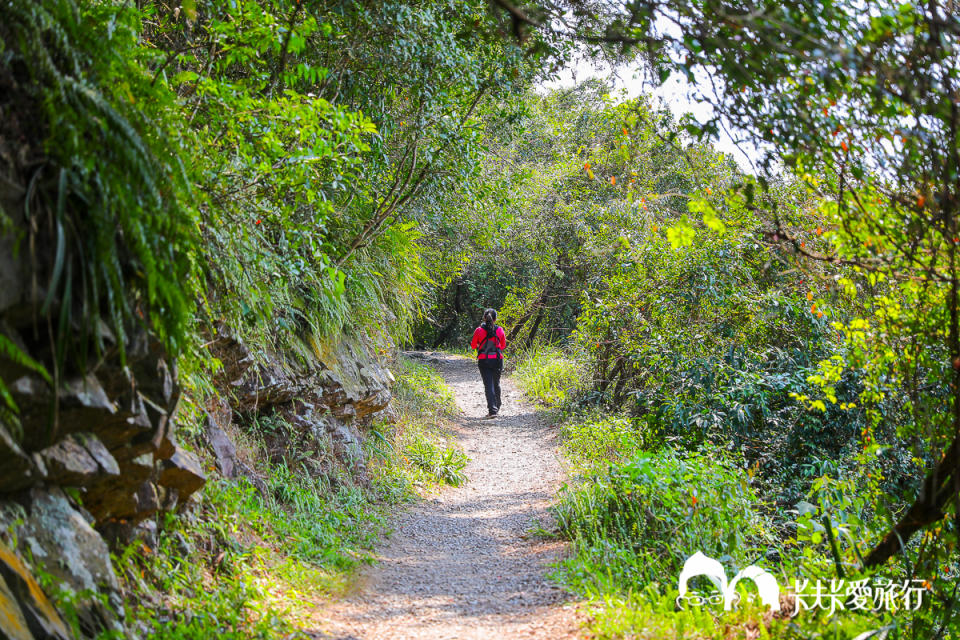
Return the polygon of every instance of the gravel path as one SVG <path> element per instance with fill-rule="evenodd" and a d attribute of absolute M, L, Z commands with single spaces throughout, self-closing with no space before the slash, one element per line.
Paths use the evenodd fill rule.
<path fill-rule="evenodd" d="M 356 589 L 343 600 L 331 604 L 316 615 L 318 630 L 338 640 L 576 638 L 579 624 L 569 595 L 547 579 L 548 564 L 558 559 L 565 549 L 563 543 L 528 537 L 532 525 L 549 522 L 548 506 L 564 477 L 554 432 L 541 422 L 508 377 L 502 379 L 503 405 L 500 418 L 488 421 L 479 373 L 473 359 L 432 353 L 464 413 L 456 428 L 458 441 L 471 459 L 466 470 L 469 480 L 464 486 L 442 490 L 437 497 L 427 499 L 396 517 L 394 532 L 379 551 L 380 563 L 361 571 Z"/>

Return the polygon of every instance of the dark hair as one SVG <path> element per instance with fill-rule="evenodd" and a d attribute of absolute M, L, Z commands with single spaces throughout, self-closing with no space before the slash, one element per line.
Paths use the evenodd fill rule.
<path fill-rule="evenodd" d="M 483 323 L 486 324 L 492 328 L 493 324 L 497 317 L 497 312 L 494 308 L 489 308 L 484 311 L 483 318 Z"/>

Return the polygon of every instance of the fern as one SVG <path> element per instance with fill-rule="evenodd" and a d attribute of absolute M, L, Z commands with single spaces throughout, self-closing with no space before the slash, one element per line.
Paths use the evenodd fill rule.
<path fill-rule="evenodd" d="M 51 212 L 56 222 L 55 253 L 40 314 L 57 313 L 57 372 L 71 354 L 82 367 L 91 348 L 101 353 L 105 348 L 95 332 L 81 332 L 82 341 L 73 336 L 73 327 L 95 326 L 102 314 L 112 323 L 122 360 L 126 331 L 138 323 L 156 331 L 174 354 L 186 343 L 193 306 L 196 268 L 190 256 L 199 245 L 194 212 L 186 204 L 190 190 L 184 163 L 177 153 L 178 129 L 170 118 L 177 97 L 164 86 L 153 87 L 137 61 L 139 16 L 135 11 L 109 2 L 79 5 L 72 0 L 12 0 L 0 8 L 0 40 L 8 56 L 4 62 L 10 69 L 24 68 L 31 81 L 20 83 L 28 94 L 17 98 L 38 104 L 48 139 L 46 149 L 59 175 L 55 194 L 39 189 L 31 190 L 24 210 L 28 217 L 39 217 Z"/>

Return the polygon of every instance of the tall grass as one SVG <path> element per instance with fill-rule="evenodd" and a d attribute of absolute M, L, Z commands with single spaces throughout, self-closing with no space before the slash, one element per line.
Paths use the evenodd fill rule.
<path fill-rule="evenodd" d="M 561 424 L 562 445 L 565 456 L 577 467 L 587 472 L 606 467 L 610 463 L 624 462 L 644 451 L 653 448 L 659 441 L 658 435 L 645 419 L 620 414 L 608 415 L 598 411 L 591 411 L 572 415 Z"/>
<path fill-rule="evenodd" d="M 548 406 L 557 406 L 573 396 L 582 386 L 583 375 L 577 360 L 552 346 L 536 346 L 532 349 L 518 355 L 514 374 L 522 390 L 529 396 Z"/>
<path fill-rule="evenodd" d="M 733 613 L 709 606 L 677 608 L 677 582 L 685 560 L 698 551 L 723 563 L 729 578 L 752 563 L 774 573 L 782 590 L 794 587 L 798 577 L 830 585 L 835 576 L 822 519 L 829 517 L 837 537 L 855 535 L 857 519 L 843 513 L 851 505 L 828 505 L 838 497 L 833 484 L 816 484 L 818 495 L 808 498 L 830 507 L 826 511 L 808 504 L 803 514 L 787 522 L 772 519 L 777 510 L 764 503 L 751 471 L 727 449 L 710 446 L 694 451 L 681 449 L 657 432 L 650 413 L 641 417 L 591 412 L 568 416 L 561 427 L 564 453 L 580 475 L 560 492 L 555 511 L 560 536 L 572 542 L 572 553 L 560 563 L 557 576 L 574 591 L 586 597 L 590 611 L 589 632 L 593 638 L 686 638 L 832 638 L 850 640 L 884 627 L 898 630 L 902 638 L 924 638 L 923 617 L 933 609 L 897 612 L 806 610 L 795 619 L 784 613 L 773 615 L 761 604 L 746 597 L 745 583 L 740 583 L 741 601 Z M 845 561 L 847 581 L 866 578 L 853 561 Z M 887 567 L 885 578 L 899 575 L 895 567 Z M 843 552 L 844 539 L 837 540 Z M 918 631 L 909 631 L 919 621 Z"/>
<path fill-rule="evenodd" d="M 464 470 L 468 459 L 456 446 L 446 427 L 447 422 L 459 413 L 454 394 L 440 374 L 429 366 L 401 357 L 394 366 L 398 382 L 394 388 L 396 417 L 393 425 L 374 425 L 367 443 L 372 477 L 383 493 L 396 501 L 415 497 L 417 491 L 441 484 L 458 486 L 467 480 Z"/>

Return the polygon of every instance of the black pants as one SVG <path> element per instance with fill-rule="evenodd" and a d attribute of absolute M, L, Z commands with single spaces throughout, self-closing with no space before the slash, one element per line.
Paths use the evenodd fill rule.
<path fill-rule="evenodd" d="M 489 414 L 496 414 L 499 410 L 501 403 L 501 389 L 500 387 L 501 367 L 488 367 L 480 364 L 480 371 L 483 383 Z"/>

